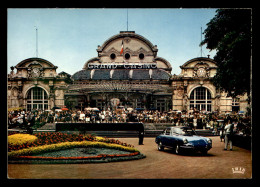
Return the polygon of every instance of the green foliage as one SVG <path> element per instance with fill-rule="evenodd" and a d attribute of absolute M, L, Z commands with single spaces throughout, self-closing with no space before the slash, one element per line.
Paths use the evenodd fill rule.
<path fill-rule="evenodd" d="M 36 129 L 40 128 L 46 124 L 46 122 L 40 122 L 36 121 L 34 125 L 33 124 L 32 129 Z"/>
<path fill-rule="evenodd" d="M 229 95 L 234 97 L 238 95 L 241 95 L 247 92 L 249 96 L 250 90 L 250 81 L 251 47 L 251 9 L 218 9 L 215 16 L 207 25 L 207 27 L 204 32 L 205 38 L 201 43 L 201 45 L 207 44 L 207 48 L 211 50 L 216 49 L 217 53 L 214 59 L 217 63 L 218 67 L 216 76 L 215 76 L 213 81 L 215 86 L 229 93 Z"/>

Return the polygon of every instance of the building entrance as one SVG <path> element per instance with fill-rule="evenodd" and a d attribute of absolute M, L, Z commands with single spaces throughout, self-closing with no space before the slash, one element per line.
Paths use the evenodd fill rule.
<path fill-rule="evenodd" d="M 35 88 L 31 88 L 27 93 L 27 97 L 26 106 L 27 111 L 36 110 L 48 110 L 48 97 L 47 92 L 43 89 L 39 87 L 33 87 Z"/>
<path fill-rule="evenodd" d="M 212 111 L 212 103 L 211 94 L 207 88 L 203 87 L 198 87 L 191 92 L 190 97 L 190 109 L 195 108 L 200 111 Z"/>

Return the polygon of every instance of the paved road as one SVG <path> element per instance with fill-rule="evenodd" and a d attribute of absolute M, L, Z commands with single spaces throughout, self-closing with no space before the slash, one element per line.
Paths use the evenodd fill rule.
<path fill-rule="evenodd" d="M 144 138 L 144 145 L 138 145 L 138 138 L 118 138 L 120 141 L 132 144 L 147 157 L 139 160 L 109 163 L 89 164 L 69 164 L 71 165 L 61 164 L 47 165 L 41 164 L 37 165 L 19 164 L 8 164 L 8 174 L 9 178 L 25 178 L 48 179 L 141 179 L 181 179 L 186 178 L 195 179 L 193 178 L 208 179 L 245 178 L 252 178 L 252 168 L 251 151 L 234 146 L 233 151 L 223 151 L 224 143 L 219 141 L 219 137 L 211 137 L 213 141 L 213 147 L 205 157 L 199 154 L 183 155 L 176 155 L 169 149 L 167 149 L 163 152 L 157 151 L 157 147 L 154 141 L 155 138 Z M 233 173 L 232 168 L 236 168 L 244 170 L 244 174 Z"/>

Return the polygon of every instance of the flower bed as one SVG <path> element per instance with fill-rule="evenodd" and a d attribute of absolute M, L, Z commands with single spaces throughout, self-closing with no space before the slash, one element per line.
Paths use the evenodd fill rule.
<path fill-rule="evenodd" d="M 142 154 L 130 144 L 123 143 L 117 140 L 104 138 L 100 137 L 97 138 L 93 136 L 89 135 L 85 136 L 79 135 L 74 134 L 70 135 L 62 133 L 39 133 L 34 137 L 38 137 L 32 142 L 28 142 L 21 144 L 8 144 L 9 148 L 8 156 L 9 160 L 9 163 L 39 163 L 39 161 L 49 161 L 46 163 L 50 163 L 50 161 L 59 160 L 58 164 L 59 163 L 71 163 L 72 159 L 77 161 L 72 163 L 82 163 L 78 161 L 83 161 L 83 163 L 91 162 L 102 161 L 102 162 L 115 161 L 127 160 L 144 158 L 145 156 Z M 75 148 L 93 148 L 97 149 L 104 148 L 125 151 L 127 151 L 122 154 L 100 154 L 93 156 L 45 156 L 39 155 L 45 153 L 58 151 L 65 150 L 69 151 Z"/>
<path fill-rule="evenodd" d="M 94 156 L 88 156 L 72 157 L 63 157 L 65 156 L 59 157 L 54 157 L 38 156 L 22 156 L 14 157 L 14 159 L 21 159 L 25 160 L 27 159 L 32 160 L 30 159 L 43 160 L 82 160 L 89 159 L 106 158 L 120 157 L 129 156 L 134 156 L 139 154 L 139 152 L 132 152 L 134 153 L 122 154 L 101 154 Z"/>
<path fill-rule="evenodd" d="M 37 138 L 38 139 L 32 142 L 25 142 L 21 144 L 14 144 L 16 143 L 10 144 L 8 143 L 8 148 L 8 152 L 14 151 L 22 149 L 31 147 L 35 147 L 43 145 L 47 145 L 60 143 L 65 142 L 84 141 L 96 141 L 101 142 L 112 143 L 122 145 L 129 147 L 133 147 L 132 145 L 121 142 L 117 140 L 99 137 L 96 137 L 89 134 L 85 136 L 76 134 L 70 134 L 58 132 L 46 132 L 48 133 L 43 132 L 41 133 L 34 134 Z M 9 143 L 9 140 L 11 137 L 15 135 L 20 135 L 25 136 L 28 134 L 15 134 L 13 135 L 9 135 L 8 137 L 8 141 Z"/>
<path fill-rule="evenodd" d="M 14 134 L 9 136 L 8 137 L 8 143 L 10 146 L 14 146 L 18 145 L 19 146 L 25 144 L 29 144 L 37 140 L 37 137 L 33 135 L 25 134 Z"/>
<path fill-rule="evenodd" d="M 20 150 L 14 151 L 9 152 L 8 155 L 10 157 L 21 156 L 25 155 L 38 154 L 45 152 L 48 152 L 60 150 L 73 148 L 80 147 L 93 147 L 100 148 L 104 147 L 109 148 L 121 150 L 124 150 L 132 152 L 138 151 L 137 149 L 116 144 L 110 144 L 102 142 L 95 142 L 87 141 L 83 141 L 81 142 L 64 142 L 56 144 L 46 145 L 34 147 L 25 148 Z"/>

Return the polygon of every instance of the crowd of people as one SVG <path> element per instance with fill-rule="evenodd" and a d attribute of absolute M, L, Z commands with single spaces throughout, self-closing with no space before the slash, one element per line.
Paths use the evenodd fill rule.
<path fill-rule="evenodd" d="M 251 129 L 250 120 L 250 116 L 246 116 L 238 114 L 228 114 L 208 113 L 196 111 L 175 111 L 171 110 L 167 112 L 160 112 L 157 110 L 130 110 L 121 109 L 113 110 L 107 109 L 109 110 L 95 111 L 88 110 L 84 111 L 79 110 L 75 111 L 67 110 L 69 111 L 57 111 L 53 110 L 47 111 L 36 110 L 31 112 L 31 111 L 20 110 L 18 111 L 8 111 L 8 123 L 9 127 L 17 126 L 22 127 L 36 122 L 40 123 L 44 122 L 49 123 L 61 122 L 68 123 L 120 123 L 131 122 L 154 123 L 170 123 L 174 126 L 189 126 L 195 129 L 211 129 L 214 133 L 219 134 L 229 120 L 235 125 L 235 129 L 244 133 L 248 133 Z"/>

